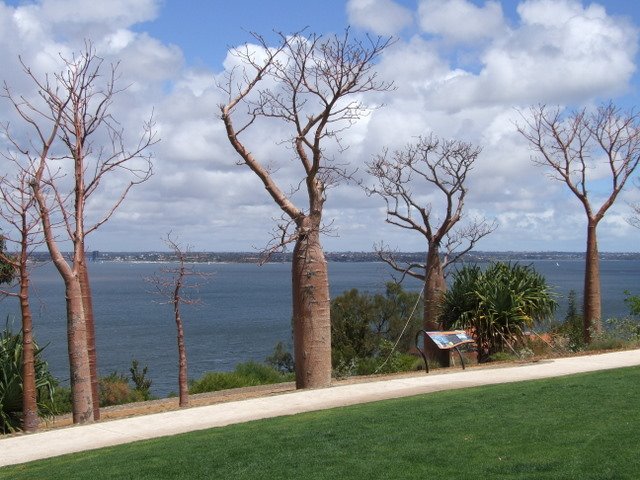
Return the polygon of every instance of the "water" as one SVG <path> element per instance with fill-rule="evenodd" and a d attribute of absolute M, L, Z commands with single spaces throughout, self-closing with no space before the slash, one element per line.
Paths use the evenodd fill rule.
<path fill-rule="evenodd" d="M 195 268 L 212 275 L 202 283 L 196 296 L 202 300 L 201 306 L 184 305 L 183 312 L 190 378 L 197 378 L 207 371 L 230 371 L 237 363 L 252 360 L 261 362 L 270 354 L 278 341 L 291 342 L 291 317 L 290 265 L 283 263 L 260 266 L 249 264 L 201 264 Z M 89 264 L 95 313 L 99 371 L 102 376 L 117 370 L 127 374 L 132 359 L 137 359 L 142 366 L 148 365 L 154 394 L 161 396 L 177 390 L 177 357 L 176 332 L 172 309 L 144 278 L 158 272 L 163 265 L 150 263 L 105 262 Z M 38 343 L 47 345 L 45 356 L 54 375 L 65 383 L 69 376 L 66 343 L 66 317 L 63 286 L 53 266 L 49 264 L 32 269 L 32 306 L 34 310 L 34 330 Z M 636 294 L 640 293 L 640 261 L 601 261 L 603 318 L 627 315 L 623 291 L 630 290 Z M 383 263 L 347 263 L 331 262 L 329 266 L 332 298 L 351 288 L 372 292 L 382 292 L 386 282 L 391 280 L 391 270 Z M 581 294 L 584 263 L 579 260 L 537 260 L 531 262 L 560 296 L 559 318 L 566 312 L 566 295 L 571 289 Z M 0 318 L 12 315 L 17 330 L 19 324 L 19 309 L 17 300 L 7 298 L 0 302 Z M 422 286 L 412 279 L 405 288 L 418 291 Z"/>

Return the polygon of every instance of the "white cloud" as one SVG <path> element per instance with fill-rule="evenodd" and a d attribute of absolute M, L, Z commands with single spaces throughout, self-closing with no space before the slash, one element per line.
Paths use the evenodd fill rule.
<path fill-rule="evenodd" d="M 635 77 L 638 30 L 630 21 L 610 16 L 602 6 L 570 0 L 529 0 L 519 4 L 516 17 L 506 19 L 499 2 L 460 0 L 420 2 L 414 12 L 390 0 L 351 0 L 346 4 L 350 23 L 375 34 L 399 35 L 399 41 L 387 50 L 376 67 L 382 79 L 395 81 L 396 90 L 362 97 L 367 105 L 385 104 L 343 134 L 346 151 L 340 154 L 334 144 L 325 150 L 356 167 L 366 184 L 363 165 L 384 148 L 397 149 L 432 132 L 443 138 L 455 138 L 483 146 L 483 151 L 469 179 L 468 209 L 478 215 L 499 218 L 500 230 L 483 240 L 480 249 L 581 249 L 584 241 L 584 211 L 562 184 L 550 180 L 530 160 L 531 152 L 513 124 L 519 117 L 516 109 L 540 102 L 585 105 L 629 89 Z M 143 121 L 154 111 L 162 141 L 153 147 L 155 176 L 132 192 L 115 217 L 90 238 L 91 247 L 102 250 L 163 248 L 161 237 L 172 229 L 197 249 L 246 250 L 266 243 L 279 212 L 255 175 L 245 165 L 237 165 L 238 157 L 227 140 L 217 107 L 225 98 L 216 85 L 239 61 L 228 55 L 218 72 L 187 65 L 181 48 L 131 27 L 157 16 L 159 2 L 140 0 L 101 2 L 94 10 L 79 10 L 78 0 L 60 1 L 46 0 L 13 8 L 0 2 L 0 62 L 3 66 L 3 76 L 16 92 L 32 94 L 34 90 L 19 70 L 18 53 L 37 73 L 54 72 L 60 68 L 59 52 L 67 55 L 82 48 L 87 32 L 107 64 L 120 60 L 121 86 L 131 86 L 117 96 L 111 109 L 131 141 L 136 140 Z M 423 239 L 385 224 L 381 200 L 367 197 L 358 186 L 343 185 L 329 191 L 324 220 L 334 223 L 338 237 L 326 237 L 327 250 L 367 250 L 383 237 L 390 245 L 409 250 L 424 249 Z M 245 135 L 251 151 L 267 161 L 284 191 L 299 185 L 300 167 L 286 141 L 289 134 L 277 121 L 265 121 Z M 630 210 L 624 201 L 639 201 L 640 189 L 625 194 L 600 233 L 602 250 L 622 244 L 637 231 L 622 225 Z M 108 204 L 116 179 L 96 194 L 91 214 Z M 10 117 L 6 103 L 0 103 L 0 122 Z M 421 31 L 410 30 L 415 18 L 419 18 Z M 260 46 L 248 46 L 257 55 L 265 55 Z"/>
<path fill-rule="evenodd" d="M 497 36 L 505 29 L 504 19 L 500 3 L 496 1 L 488 1 L 481 7 L 475 5 L 467 0 L 420 0 L 418 11 L 420 26 L 424 32 L 440 36 L 446 41 L 454 43 L 469 43 Z"/>
<path fill-rule="evenodd" d="M 349 0 L 347 3 L 347 13 L 350 24 L 370 30 L 378 35 L 383 35 L 387 36 L 399 34 L 402 30 L 413 22 L 412 14 L 408 9 L 398 4 L 392 0 Z"/>

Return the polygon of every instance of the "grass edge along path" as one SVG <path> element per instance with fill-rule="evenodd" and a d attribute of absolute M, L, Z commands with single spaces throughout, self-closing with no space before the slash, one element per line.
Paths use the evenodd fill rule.
<path fill-rule="evenodd" d="M 84 452 L 0 469 L 0 479 L 134 478 L 139 479 L 174 478 L 243 478 L 368 479 L 374 478 L 403 479 L 445 478 L 540 479 L 636 479 L 640 474 L 640 456 L 636 453 L 640 440 L 640 366 L 549 379 L 470 388 L 263 420 Z"/>

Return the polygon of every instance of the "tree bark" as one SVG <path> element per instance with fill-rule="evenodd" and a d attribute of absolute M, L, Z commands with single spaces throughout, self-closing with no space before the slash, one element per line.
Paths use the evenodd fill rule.
<path fill-rule="evenodd" d="M 65 282 L 67 306 L 67 323 L 70 369 L 70 379 L 72 395 L 73 413 L 73 423 L 85 423 L 93 421 L 93 407 L 90 370 L 87 346 L 87 335 L 80 283 L 78 275 L 74 274 L 69 279 L 65 278 Z"/>
<path fill-rule="evenodd" d="M 179 298 L 174 303 L 174 313 L 177 330 L 177 339 L 179 363 L 178 381 L 179 385 L 179 407 L 188 407 L 189 404 L 188 389 L 187 360 L 184 338 L 184 334 L 183 325 L 180 313 L 179 304 Z"/>
<path fill-rule="evenodd" d="M 88 267 L 85 254 L 83 253 L 81 261 L 78 266 L 80 286 L 81 287 L 83 308 L 85 313 L 87 336 L 87 346 L 91 379 L 91 383 L 93 402 L 93 416 L 96 421 L 100 419 L 99 379 L 97 367 L 97 359 L 95 333 L 95 324 L 93 312 L 92 297 L 88 272 Z"/>
<path fill-rule="evenodd" d="M 294 344 L 296 380 L 296 388 L 316 388 L 329 386 L 331 382 L 331 345 L 330 302 L 327 263 L 320 243 L 318 227 L 314 227 L 300 233 L 294 248 L 292 264 L 292 289 Z"/>
<path fill-rule="evenodd" d="M 442 298 L 446 290 L 446 285 L 441 261 L 439 253 L 439 246 L 432 241 L 429 246 L 427 254 L 425 283 L 424 290 L 424 313 L 423 319 L 424 329 L 428 331 L 442 330 L 442 326 L 439 321 L 440 309 Z M 425 335 L 424 342 L 424 350 L 430 360 L 437 361 L 441 367 L 450 367 L 450 352 L 446 350 L 441 350 Z"/>
<path fill-rule="evenodd" d="M 601 314 L 601 297 L 600 284 L 599 255 L 597 243 L 597 221 L 589 218 L 588 223 L 587 240 L 585 268 L 583 310 L 583 332 L 585 341 L 587 344 L 591 342 L 593 335 L 597 335 L 602 331 Z"/>
<path fill-rule="evenodd" d="M 37 403 L 37 395 L 35 373 L 35 357 L 32 329 L 32 318 L 29 300 L 29 280 L 26 261 L 26 254 L 23 249 L 23 258 L 20 264 L 20 289 L 19 296 L 22 320 L 22 332 L 23 336 L 22 357 L 22 379 L 23 383 L 22 424 L 23 431 L 28 432 L 33 432 L 37 430 L 39 422 Z"/>

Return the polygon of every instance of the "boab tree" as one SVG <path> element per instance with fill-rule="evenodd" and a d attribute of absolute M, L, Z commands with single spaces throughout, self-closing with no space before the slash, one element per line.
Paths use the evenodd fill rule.
<path fill-rule="evenodd" d="M 294 242 L 292 268 L 292 287 L 294 350 L 296 369 L 296 384 L 298 388 L 327 386 L 331 381 L 330 307 L 327 266 L 320 238 L 323 225 L 322 216 L 327 189 L 346 173 L 343 167 L 329 156 L 327 143 L 333 140 L 339 144 L 340 134 L 369 111 L 362 100 L 364 93 L 388 89 L 392 85 L 378 80 L 374 71 L 375 62 L 390 43 L 389 39 L 352 40 L 348 30 L 341 36 L 324 37 L 299 33 L 289 36 L 279 33 L 279 45 L 272 49 L 262 37 L 253 35 L 259 45 L 247 45 L 232 52 L 243 66 L 230 72 L 223 87 L 228 97 L 226 104 L 219 106 L 229 141 L 242 160 L 238 162 L 247 166 L 258 176 L 272 199 L 283 212 L 284 223 L 280 227 L 281 235 L 275 240 L 275 248 Z M 299 206 L 268 164 L 271 159 L 257 158 L 247 142 L 247 135 L 261 118 L 278 120 L 291 128 L 290 142 L 301 169 L 299 181 L 295 181 L 306 193 L 306 205 Z"/>
<path fill-rule="evenodd" d="M 171 249 L 177 261 L 177 266 L 162 268 L 158 274 L 144 279 L 155 286 L 157 293 L 166 299 L 163 303 L 171 304 L 173 310 L 174 318 L 176 324 L 178 355 L 178 368 L 179 406 L 184 407 L 189 406 L 188 387 L 187 355 L 182 316 L 181 305 L 195 305 L 200 303 L 199 299 L 188 296 L 188 290 L 198 289 L 199 285 L 188 280 L 194 276 L 203 278 L 208 275 L 202 272 L 197 272 L 187 264 L 190 248 L 183 249 L 169 233 L 165 240 L 166 245 Z"/>
<path fill-rule="evenodd" d="M 601 332 L 601 300 L 597 227 L 607 211 L 611 207 L 638 165 L 640 158 L 640 117 L 636 111 L 624 112 L 610 102 L 590 111 L 584 109 L 564 115 L 561 108 L 542 105 L 531 107 L 528 114 L 523 113 L 524 124 L 518 126 L 518 131 L 526 138 L 536 155 L 534 163 L 548 168 L 550 178 L 563 182 L 581 203 L 587 218 L 587 238 L 585 267 L 583 317 L 583 333 L 585 342 L 589 343 L 593 335 Z M 592 203 L 600 200 L 599 204 Z"/>
<path fill-rule="evenodd" d="M 445 268 L 473 248 L 479 240 L 493 231 L 497 225 L 484 219 L 472 219 L 462 224 L 464 204 L 467 192 L 467 178 L 482 149 L 458 140 L 442 140 L 433 135 L 428 137 L 420 137 L 417 142 L 391 154 L 385 151 L 368 164 L 368 172 L 377 180 L 377 185 L 367 190 L 370 195 L 379 195 L 386 203 L 386 222 L 401 228 L 414 231 L 423 236 L 426 242 L 426 257 L 424 262 L 408 263 L 398 261 L 394 252 L 383 244 L 376 246 L 379 257 L 397 271 L 402 272 L 402 279 L 407 275 L 424 282 L 424 312 L 423 323 L 426 330 L 442 329 L 438 318 L 443 295 L 446 290 Z M 425 338 L 425 347 L 431 358 L 437 358 L 442 365 L 449 365 L 449 353 L 435 349 Z M 424 193 L 429 186 L 440 198 L 434 209 L 434 203 L 425 199 Z"/>
<path fill-rule="evenodd" d="M 40 219 L 35 208 L 35 200 L 25 171 L 20 169 L 15 178 L 8 176 L 0 179 L 0 216 L 13 230 L 12 235 L 0 237 L 0 262 L 2 269 L 0 276 L 0 283 L 7 283 L 16 277 L 18 284 L 18 291 L 0 290 L 1 294 L 18 298 L 21 312 L 22 350 L 21 368 L 22 372 L 22 429 L 27 432 L 36 431 L 39 425 L 35 363 L 36 351 L 33 336 L 33 326 L 30 299 L 30 274 L 28 261 L 32 250 L 41 243 L 38 233 L 39 231 Z M 16 246 L 17 253 L 10 254 L 5 249 L 6 242 Z M 5 158 L 12 160 L 11 155 L 3 154 Z"/>
<path fill-rule="evenodd" d="M 16 164 L 20 164 L 28 176 L 42 224 L 42 231 L 53 262 L 64 281 L 67 304 L 67 330 L 74 423 L 87 422 L 98 416 L 97 376 L 92 312 L 85 251 L 85 238 L 110 219 L 133 186 L 147 180 L 151 174 L 150 156 L 146 151 L 156 140 L 152 121 L 145 123 L 140 140 L 131 147 L 125 143 L 122 129 L 109 112 L 115 95 L 120 91 L 115 87 L 118 64 L 112 65 L 104 72 L 102 58 L 98 57 L 91 44 L 87 43 L 83 51 L 69 58 L 61 56 L 63 67 L 61 72 L 40 79 L 29 67 L 23 64 L 26 75 L 37 86 L 38 96 L 33 99 L 15 95 L 5 84 L 5 93 L 20 118 L 30 130 L 31 136 L 24 142 L 17 136 L 9 134 L 8 139 L 15 150 Z M 93 196 L 110 176 L 115 180 L 110 185 L 110 194 L 114 200 L 104 208 L 104 198 L 94 209 L 102 212 L 90 224 L 85 217 Z M 69 260 L 62 251 L 60 230 L 64 230 L 73 247 Z"/>

